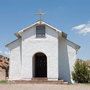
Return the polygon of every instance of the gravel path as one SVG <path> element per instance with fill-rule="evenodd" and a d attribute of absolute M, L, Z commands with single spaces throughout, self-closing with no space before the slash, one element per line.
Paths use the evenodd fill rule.
<path fill-rule="evenodd" d="M 0 84 L 0 90 L 90 90 L 90 84 L 88 85 L 77 84 L 73 85 L 62 85 L 48 84 Z"/>

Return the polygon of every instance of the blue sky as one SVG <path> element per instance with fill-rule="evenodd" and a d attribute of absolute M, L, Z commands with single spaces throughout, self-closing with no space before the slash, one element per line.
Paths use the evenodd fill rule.
<path fill-rule="evenodd" d="M 78 53 L 78 58 L 85 59 L 90 59 L 90 0 L 0 0 L 0 53 L 5 53 L 6 55 L 8 51 L 9 50 L 5 48 L 5 45 L 9 42 L 14 40 L 17 38 L 14 35 L 14 33 L 31 24 L 35 22 L 39 18 L 34 14 L 40 9 L 42 9 L 45 13 L 44 18 L 43 16 L 44 21 L 67 33 L 68 35 L 68 39 L 80 45 L 81 47 L 81 48 Z"/>

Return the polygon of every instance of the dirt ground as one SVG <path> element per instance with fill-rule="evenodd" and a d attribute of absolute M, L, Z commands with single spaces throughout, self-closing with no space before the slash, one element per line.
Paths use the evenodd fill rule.
<path fill-rule="evenodd" d="M 0 84 L 0 90 L 90 90 L 90 83 L 89 85 L 83 84 L 85 85 L 81 84 L 69 85 L 62 85 L 56 84 L 58 85 L 54 84 Z"/>

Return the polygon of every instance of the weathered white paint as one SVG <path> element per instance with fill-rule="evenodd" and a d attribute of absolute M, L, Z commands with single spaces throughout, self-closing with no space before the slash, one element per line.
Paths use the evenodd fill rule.
<path fill-rule="evenodd" d="M 67 40 L 61 37 L 59 39 L 59 47 L 58 51 L 59 49 L 58 53 L 59 55 L 58 60 L 59 60 L 58 64 L 59 68 L 58 66 L 59 70 L 59 79 L 64 79 L 64 80 L 69 82 L 73 82 L 72 77 L 71 79 L 73 68 L 73 66 L 76 60 L 76 52 L 75 48 L 73 44 Z"/>
<path fill-rule="evenodd" d="M 59 47 L 58 51 L 59 57 L 58 59 L 59 63 L 58 64 L 59 68 L 58 66 L 59 70 L 59 79 L 64 79 L 65 81 L 69 81 L 70 79 L 70 74 L 69 76 L 70 72 L 69 70 L 70 70 L 69 66 L 69 62 L 68 55 L 67 46 L 66 39 L 62 38 L 59 38 Z"/>
<path fill-rule="evenodd" d="M 10 65 L 9 70 L 9 79 L 12 80 L 20 79 L 20 75 L 21 71 L 20 73 L 21 69 L 21 64 L 20 51 L 20 45 L 21 39 L 18 40 L 17 39 L 14 43 L 13 41 L 13 44 L 9 45 L 10 51 L 11 51 L 9 65 Z"/>
<path fill-rule="evenodd" d="M 58 79 L 58 43 L 57 34 L 54 30 L 50 30 L 50 28 L 48 27 L 46 27 L 46 37 L 44 38 L 36 38 L 35 29 L 35 27 L 34 27 L 32 28 L 30 29 L 32 30 L 27 30 L 27 31 L 23 33 L 22 38 L 22 79 L 27 77 L 27 78 L 31 79 L 33 77 L 32 74 L 33 76 L 32 69 L 33 66 L 32 61 L 33 63 L 32 59 L 34 54 L 38 52 L 40 52 L 44 53 L 47 57 L 47 77 L 53 79 Z M 28 68 L 30 69 L 27 69 Z"/>
<path fill-rule="evenodd" d="M 22 34 L 20 31 L 20 39 L 17 40 L 7 45 L 11 51 L 10 60 L 10 66 L 9 79 L 12 80 L 20 80 L 18 79 L 25 80 L 31 80 L 33 77 L 33 56 L 36 54 L 34 53 L 40 52 L 44 53 L 47 57 L 47 76 L 48 80 L 55 80 L 62 79 L 69 82 L 72 82 L 71 75 L 71 73 L 73 69 L 73 67 L 72 67 L 76 59 L 76 48 L 74 43 L 72 43 L 66 39 L 62 37 L 61 36 L 61 32 L 59 32 L 53 28 L 48 25 L 44 24 L 46 25 L 46 37 L 44 38 L 36 38 L 36 25 L 32 26 L 33 27 L 25 28 L 28 30 L 22 30 Z"/>
<path fill-rule="evenodd" d="M 76 52 L 75 47 L 72 43 L 68 41 L 67 44 L 68 57 L 69 61 L 70 74 L 70 80 L 73 84 L 74 82 L 72 79 L 72 71 L 74 70 L 73 66 L 74 68 L 74 64 L 76 60 Z"/>

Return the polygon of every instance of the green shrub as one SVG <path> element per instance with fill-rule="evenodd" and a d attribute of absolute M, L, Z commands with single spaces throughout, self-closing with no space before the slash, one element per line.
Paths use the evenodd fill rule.
<path fill-rule="evenodd" d="M 89 82 L 90 78 L 90 71 L 87 64 L 83 61 L 79 60 L 77 61 L 76 62 L 74 67 L 74 71 L 72 72 L 72 76 L 73 80 L 79 83 L 85 83 Z"/>
<path fill-rule="evenodd" d="M 0 84 L 4 84 L 7 83 L 7 80 L 0 80 Z"/>

